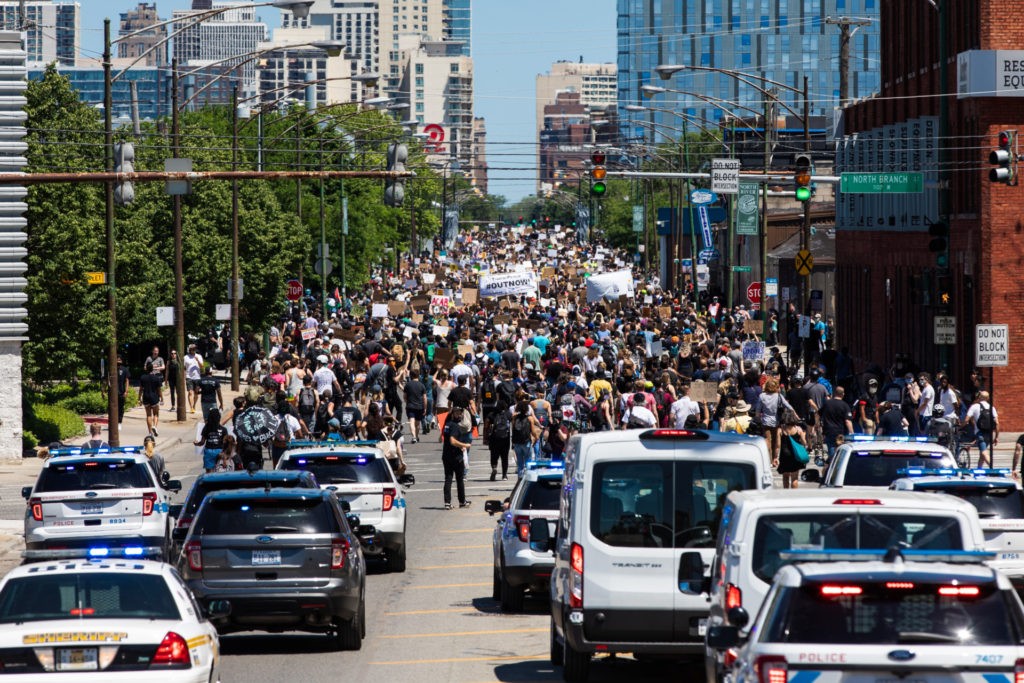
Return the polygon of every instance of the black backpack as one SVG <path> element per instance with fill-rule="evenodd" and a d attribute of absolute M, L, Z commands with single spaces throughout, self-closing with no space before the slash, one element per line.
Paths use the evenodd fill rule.
<path fill-rule="evenodd" d="M 499 409 L 493 415 L 491 427 L 491 437 L 497 439 L 508 439 L 510 435 L 510 420 L 507 409 Z"/>
<path fill-rule="evenodd" d="M 531 443 L 532 438 L 532 427 L 528 415 L 524 416 L 516 416 L 513 421 L 512 426 L 512 443 L 517 444 Z"/>
<path fill-rule="evenodd" d="M 314 390 L 311 388 L 306 387 L 302 389 L 301 388 L 298 400 L 298 407 L 301 414 L 306 415 L 311 415 L 314 413 L 316 402 L 316 398 Z"/>
<path fill-rule="evenodd" d="M 986 409 L 985 404 L 981 402 L 979 415 L 976 421 L 976 424 L 978 431 L 985 432 L 991 432 L 994 428 L 994 423 L 991 403 Z"/>

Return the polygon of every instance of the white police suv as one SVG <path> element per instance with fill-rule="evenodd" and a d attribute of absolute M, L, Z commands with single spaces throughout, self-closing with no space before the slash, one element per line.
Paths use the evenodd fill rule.
<path fill-rule="evenodd" d="M 1024 608 L 1005 575 L 981 563 L 992 554 L 967 551 L 918 551 L 893 548 L 888 551 L 790 551 L 785 559 L 793 564 L 782 567 L 746 639 L 739 632 L 748 617 L 741 607 L 734 608 L 729 625 L 709 627 L 708 644 L 726 652 L 726 681 L 732 683 L 851 683 L 855 681 L 906 683 L 914 681 L 933 683 L 1011 683 L 1024 678 Z"/>
<path fill-rule="evenodd" d="M 22 493 L 27 502 L 24 524 L 26 548 L 25 559 L 32 560 L 82 556 L 82 550 L 97 547 L 133 548 L 137 556 L 167 558 L 169 538 L 169 511 L 171 495 L 181 490 L 180 482 L 166 479 L 159 482 L 141 447 L 116 447 L 89 449 L 71 447 L 55 449 L 42 467 L 34 486 L 22 488 Z"/>
<path fill-rule="evenodd" d="M 830 460 L 823 474 L 811 467 L 800 474 L 803 481 L 818 483 L 826 487 L 867 486 L 887 487 L 900 476 L 898 471 L 910 467 L 935 468 L 956 468 L 953 456 L 948 449 L 925 437 L 877 437 L 865 435 L 853 435 L 848 442 L 840 445 Z"/>
<path fill-rule="evenodd" d="M 383 451 L 370 442 L 293 441 L 279 461 L 277 470 L 303 470 L 313 472 L 321 488 L 332 491 L 352 515 L 358 515 L 362 527 L 373 527 L 372 533 L 357 532 L 366 557 L 382 556 L 387 559 L 389 569 L 394 572 L 404 572 L 406 568 L 406 502 L 403 489 L 414 484 L 416 479 L 410 474 L 396 476 Z"/>
<path fill-rule="evenodd" d="M 229 608 L 226 604 L 210 605 L 210 615 L 203 611 L 171 565 L 126 557 L 123 550 L 94 546 L 91 559 L 48 561 L 18 566 L 0 580 L 0 674 L 16 674 L 19 681 L 73 680 L 81 683 L 131 681 L 202 683 L 219 680 L 219 644 L 217 632 L 207 617 L 224 616 Z"/>
<path fill-rule="evenodd" d="M 554 553 L 546 547 L 537 547 L 529 542 L 532 524 L 546 524 L 550 536 L 554 538 L 564 470 L 561 461 L 530 461 L 506 503 L 496 500 L 485 501 L 485 511 L 492 515 L 499 514 L 493 536 L 494 579 L 493 598 L 500 601 L 504 612 L 517 612 L 522 610 L 525 591 L 546 595 L 550 587 L 550 578 L 554 563 Z"/>

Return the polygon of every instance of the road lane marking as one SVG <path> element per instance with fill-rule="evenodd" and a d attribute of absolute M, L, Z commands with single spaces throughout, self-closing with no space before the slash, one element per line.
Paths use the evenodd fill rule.
<path fill-rule="evenodd" d="M 474 549 L 493 548 L 493 544 L 488 543 L 488 544 L 463 545 L 443 546 L 438 547 L 438 549 L 443 550 L 453 550 Z"/>
<path fill-rule="evenodd" d="M 489 567 L 493 567 L 493 562 L 488 562 L 486 563 L 478 563 L 458 564 L 442 565 L 415 567 L 416 566 L 410 567 L 413 569 L 428 570 L 438 570 L 454 568 L 466 568 Z"/>
<path fill-rule="evenodd" d="M 493 582 L 474 582 L 472 583 L 435 584 L 428 585 L 410 586 L 406 588 L 409 590 L 435 589 L 444 588 L 473 587 L 491 586 Z"/>
<path fill-rule="evenodd" d="M 549 628 L 545 627 L 543 628 L 496 629 L 491 630 L 427 633 L 380 635 L 377 638 L 386 639 L 421 638 L 444 637 L 508 634 L 531 633 L 548 632 Z"/>
<path fill-rule="evenodd" d="M 411 610 L 405 611 L 389 612 L 385 612 L 383 616 L 397 616 L 418 615 L 431 614 L 454 613 L 472 613 L 477 611 L 476 607 L 470 606 L 440 609 Z"/>
<path fill-rule="evenodd" d="M 488 532 L 493 531 L 493 527 L 490 527 L 482 529 L 473 529 L 451 530 L 443 530 L 439 533 L 448 533 L 452 534 L 467 533 L 477 533 Z"/>
<path fill-rule="evenodd" d="M 414 665 L 444 663 L 475 662 L 506 661 L 545 660 L 550 658 L 549 654 L 541 655 L 509 656 L 473 657 L 465 657 L 409 660 L 389 661 L 379 661 L 369 662 L 373 665 L 391 665 L 395 666 L 406 665 Z"/>

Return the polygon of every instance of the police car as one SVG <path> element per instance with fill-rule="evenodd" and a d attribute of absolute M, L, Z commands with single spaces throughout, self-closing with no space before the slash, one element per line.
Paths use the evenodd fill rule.
<path fill-rule="evenodd" d="M 742 607 L 735 608 L 729 625 L 709 627 L 708 644 L 727 652 L 727 683 L 783 683 L 790 681 L 833 683 L 855 681 L 1008 683 L 1024 677 L 1024 608 L 1005 575 L 980 563 L 992 553 L 897 550 L 886 551 L 790 552 L 789 562 L 775 576 L 774 584 L 746 639 L 741 641 L 740 630 L 748 618 Z"/>
<path fill-rule="evenodd" d="M 893 482 L 891 489 L 938 492 L 956 496 L 972 504 L 977 510 L 987 549 L 997 554 L 995 560 L 990 564 L 1014 576 L 1024 576 L 1024 492 L 1019 482 L 1012 478 L 1010 469 L 986 469 L 980 468 L 953 470 L 940 469 L 909 468 L 903 472 L 906 476 Z"/>
<path fill-rule="evenodd" d="M 81 556 L 81 549 L 97 546 L 124 547 L 142 547 L 147 557 L 168 557 L 170 495 L 181 490 L 181 482 L 166 479 L 159 482 L 141 447 L 107 447 L 96 449 L 74 448 L 55 449 L 42 467 L 34 486 L 22 488 L 22 495 L 27 501 L 24 523 L 26 547 L 25 558 L 31 560 Z"/>
<path fill-rule="evenodd" d="M 211 604 L 209 614 L 202 610 L 172 566 L 132 557 L 133 549 L 114 549 L 97 546 L 87 551 L 91 558 L 40 562 L 16 567 L 0 581 L 0 673 L 16 675 L 22 681 L 74 680 L 81 683 L 122 681 L 181 682 L 198 683 L 219 680 L 219 644 L 217 632 L 208 619 L 227 614 L 227 604 Z"/>
<path fill-rule="evenodd" d="M 910 467 L 937 468 L 953 468 L 957 467 L 953 456 L 948 449 L 925 437 L 877 437 L 865 435 L 853 435 L 849 441 L 838 446 L 822 475 L 812 467 L 800 474 L 803 481 L 818 483 L 826 487 L 867 486 L 888 487 L 899 475 L 900 470 Z"/>
<path fill-rule="evenodd" d="M 551 536 L 555 534 L 563 474 L 562 462 L 530 461 L 510 495 L 507 508 L 500 500 L 485 501 L 485 511 L 492 515 L 499 514 L 492 541 L 494 567 L 493 599 L 500 600 L 502 609 L 507 612 L 522 611 L 525 591 L 545 594 L 549 591 L 551 574 L 554 564 L 553 553 L 546 548 L 532 548 L 530 542 L 531 525 L 537 520 L 547 525 Z"/>
<path fill-rule="evenodd" d="M 414 484 L 416 479 L 407 473 L 397 478 L 383 451 L 370 442 L 293 441 L 279 461 L 277 470 L 304 470 L 313 472 L 321 488 L 333 491 L 351 513 L 358 516 L 362 526 L 373 527 L 373 533 L 358 533 L 365 556 L 386 557 L 390 571 L 404 573 L 406 566 L 406 502 L 403 489 Z"/>

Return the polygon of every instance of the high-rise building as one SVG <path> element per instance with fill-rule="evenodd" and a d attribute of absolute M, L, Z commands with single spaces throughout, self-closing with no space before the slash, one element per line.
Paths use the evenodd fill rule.
<path fill-rule="evenodd" d="M 125 70 L 124 75 L 112 84 L 112 117 L 116 125 L 130 122 L 132 114 L 132 82 L 135 89 L 140 120 L 156 120 L 170 114 L 170 82 L 163 68 L 141 64 L 129 67 L 131 59 L 115 57 L 113 61 L 114 74 Z M 77 66 L 57 65 L 58 73 L 68 78 L 80 101 L 98 107 L 102 106 L 104 99 L 104 69 L 99 59 L 82 59 Z M 42 80 L 46 69 L 40 65 L 28 71 L 29 80 Z"/>
<path fill-rule="evenodd" d="M 346 55 L 330 56 L 323 50 L 307 45 L 314 41 L 327 40 L 329 26 L 322 25 L 303 28 L 275 28 L 273 40 L 260 46 L 260 50 L 264 51 L 260 58 L 260 100 L 265 107 L 290 101 L 304 102 L 318 106 L 358 101 L 362 98 L 363 83 L 353 77 L 360 73 L 362 67 L 361 63 Z M 275 44 L 281 47 L 272 50 Z"/>
<path fill-rule="evenodd" d="M 255 95 L 257 88 L 256 61 L 251 58 L 260 44 L 267 40 L 267 25 L 257 18 L 254 4 L 219 0 L 212 2 L 212 8 L 229 7 L 228 11 L 211 16 L 196 24 L 190 26 L 191 16 L 201 10 L 174 10 L 172 18 L 176 20 L 172 27 L 172 32 L 176 33 L 173 42 L 173 55 L 177 58 L 180 67 L 196 64 L 217 62 L 222 74 L 238 68 L 234 75 L 238 80 L 243 98 Z"/>
<path fill-rule="evenodd" d="M 638 119 L 679 129 L 680 117 L 656 111 L 629 112 L 625 106 L 651 104 L 711 123 L 719 122 L 728 113 L 742 117 L 760 114 L 764 109 L 761 77 L 801 91 L 804 75 L 809 78 L 811 115 L 830 115 L 839 102 L 840 27 L 826 22 L 829 17 L 854 17 L 871 21 L 853 33 L 850 45 L 849 93 L 854 98 L 870 95 L 879 87 L 879 70 L 876 62 L 879 51 L 879 0 L 806 0 L 790 2 L 752 0 L 618 0 L 618 103 L 623 136 L 631 139 L 651 135 L 650 129 L 631 123 Z M 662 80 L 654 69 L 663 64 L 690 65 L 742 72 L 755 87 L 724 72 L 681 70 L 668 80 Z M 803 98 L 780 87 L 777 98 L 799 113 Z M 642 86 L 650 84 L 680 91 L 660 94 L 649 100 L 642 95 Z M 678 136 L 665 128 L 662 137 Z"/>
<path fill-rule="evenodd" d="M 140 2 L 135 9 L 120 13 L 119 37 L 137 33 L 131 39 L 118 42 L 118 57 L 135 59 L 149 52 L 140 64 L 148 66 L 164 65 L 168 63 L 167 31 L 167 26 L 156 26 L 160 21 L 155 3 Z"/>
<path fill-rule="evenodd" d="M 616 65 L 611 63 L 589 63 L 565 61 L 560 61 L 552 64 L 550 71 L 536 76 L 536 94 L 535 99 L 537 140 L 542 142 L 542 135 L 547 128 L 545 111 L 547 106 L 555 104 L 560 94 L 570 92 L 579 94 L 578 103 L 582 110 L 591 107 L 600 108 L 614 107 L 616 102 L 617 74 Z M 538 179 L 538 190 L 544 182 L 550 183 L 550 174 L 541 173 Z M 543 167 L 541 155 L 538 147 L 538 169 Z M 562 99 L 563 104 L 568 100 Z"/>
<path fill-rule="evenodd" d="M 443 15 L 443 0 L 379 0 L 380 28 L 379 59 L 382 84 L 387 91 L 395 90 L 401 85 L 404 65 L 401 58 L 402 47 L 400 43 L 403 37 L 408 37 L 414 43 L 420 40 L 439 41 L 444 38 Z"/>
<path fill-rule="evenodd" d="M 359 62 L 363 73 L 379 73 L 380 38 L 379 33 L 379 0 L 315 0 L 306 19 L 297 19 L 290 11 L 282 11 L 282 29 L 295 28 L 327 27 L 327 39 L 343 41 L 345 48 L 345 55 Z"/>
<path fill-rule="evenodd" d="M 471 182 L 474 188 L 481 194 L 488 194 L 488 167 L 486 159 L 486 126 L 484 117 L 475 117 L 473 121 L 472 138 L 472 154 L 473 164 L 471 168 Z"/>
<path fill-rule="evenodd" d="M 66 66 L 75 66 L 78 58 L 77 46 L 79 39 L 80 5 L 76 2 L 57 2 L 53 0 L 0 0 L 0 30 L 24 31 L 25 35 L 24 46 L 28 56 L 29 68 L 57 62 Z"/>
<path fill-rule="evenodd" d="M 462 42 L 462 55 L 471 56 L 471 0 L 444 0 L 442 14 L 443 30 L 442 39 L 448 41 Z"/>
<path fill-rule="evenodd" d="M 463 166 L 472 166 L 474 121 L 473 114 L 473 63 L 471 58 L 461 55 L 461 43 L 420 39 L 411 36 L 404 39 L 400 62 L 404 65 L 404 72 L 397 90 L 389 94 L 404 102 L 410 102 L 409 118 L 416 120 L 421 130 L 431 136 L 429 144 L 432 157 L 456 157 Z"/>

